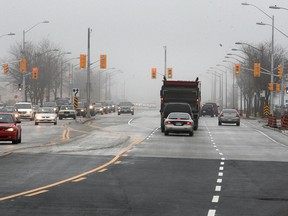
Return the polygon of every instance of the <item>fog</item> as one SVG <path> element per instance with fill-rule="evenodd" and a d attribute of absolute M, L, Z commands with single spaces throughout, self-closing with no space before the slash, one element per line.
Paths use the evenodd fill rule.
<path fill-rule="evenodd" d="M 237 48 L 235 42 L 240 41 L 255 44 L 259 42 L 271 40 L 271 27 L 255 25 L 260 21 L 271 24 L 271 19 L 253 7 L 240 5 L 245 1 L 233 0 L 107 0 L 17 0 L 5 1 L 1 0 L 1 35 L 14 32 L 15 36 L 0 37 L 0 58 L 7 58 L 10 46 L 16 43 L 21 43 L 23 30 L 27 30 L 37 23 L 48 19 L 50 24 L 42 24 L 32 29 L 26 35 L 26 41 L 38 42 L 45 38 L 60 46 L 63 50 L 72 52 L 71 57 L 76 57 L 83 53 L 87 53 L 87 34 L 88 28 L 92 28 L 91 39 L 91 62 L 98 61 L 100 54 L 107 54 L 108 62 L 108 68 L 115 68 L 124 72 L 112 77 L 111 94 L 118 98 L 124 97 L 134 102 L 153 103 L 159 103 L 159 92 L 162 82 L 162 78 L 160 74 L 164 74 L 164 46 L 167 46 L 167 67 L 173 67 L 173 80 L 195 80 L 198 76 L 202 84 L 202 101 L 210 100 L 211 94 L 211 75 L 206 71 L 217 64 L 223 64 L 229 67 L 229 63 L 224 63 L 225 55 L 230 52 L 232 48 Z M 288 18 L 288 12 L 284 10 L 273 10 L 268 7 L 272 5 L 278 5 L 284 7 L 288 7 L 287 1 L 281 0 L 250 0 L 249 3 L 256 5 L 270 15 L 275 15 L 275 26 L 288 34 L 288 26 L 286 21 Z M 287 48 L 287 38 L 275 31 L 275 43 Z M 156 67 L 158 73 L 156 81 L 151 79 L 151 67 Z M 228 84 L 230 87 L 232 80 L 232 73 L 228 70 Z M 78 64 L 77 59 L 73 64 Z"/>

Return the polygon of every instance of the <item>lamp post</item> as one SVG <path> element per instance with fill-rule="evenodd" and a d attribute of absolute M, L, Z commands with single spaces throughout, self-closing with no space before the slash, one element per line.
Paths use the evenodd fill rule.
<path fill-rule="evenodd" d="M 281 9 L 288 10 L 287 8 L 281 7 L 274 5 L 276 6 L 269 6 L 270 9 Z"/>
<path fill-rule="evenodd" d="M 217 69 L 223 72 L 224 74 L 225 72 L 225 83 L 226 81 L 225 86 L 225 105 L 227 109 L 228 107 L 228 100 L 227 97 L 228 99 L 227 92 L 228 92 L 227 88 L 228 90 L 227 85 L 228 85 L 227 80 L 227 71 L 221 70 L 218 68 L 214 68 Z M 229 70 L 231 69 L 227 67 L 224 65 L 218 64 L 215 66 L 219 66 L 224 67 Z"/>
<path fill-rule="evenodd" d="M 256 47 L 247 43 L 241 42 L 235 42 L 236 45 L 246 45 L 260 52 L 263 52 L 258 48 Z M 231 49 L 234 51 L 239 51 L 239 49 Z M 241 49 L 240 51 L 242 51 Z"/>
<path fill-rule="evenodd" d="M 6 36 L 14 36 L 16 34 L 11 32 L 7 34 L 0 35 L 0 38 Z"/>
<path fill-rule="evenodd" d="M 274 71 L 273 73 L 274 67 L 274 15 L 271 16 L 269 15 L 265 12 L 255 5 L 246 3 L 242 3 L 242 5 L 247 6 L 252 6 L 259 10 L 260 11 L 264 14 L 271 19 L 272 23 L 271 28 L 272 26 L 272 31 L 271 48 L 271 63 L 270 74 L 271 72 L 270 82 L 273 83 L 274 81 Z M 270 114 L 274 115 L 273 114 L 273 92 L 270 92 Z"/>
<path fill-rule="evenodd" d="M 211 67 L 209 68 L 213 70 L 210 70 L 209 69 L 207 73 L 213 73 L 215 77 L 215 101 L 216 99 L 216 76 L 219 77 L 219 103 L 221 103 L 220 105 L 223 109 L 223 74 L 218 72 L 219 71 L 215 71 L 214 69 L 216 68 L 213 67 Z"/>
<path fill-rule="evenodd" d="M 64 64 L 72 60 L 77 59 L 75 58 L 70 58 L 72 59 L 68 59 L 65 61 L 61 61 L 60 74 L 60 98 L 62 98 L 63 94 L 63 68 Z M 68 54 L 73 54 L 70 52 L 63 52 L 65 53 L 61 53 L 55 56 L 60 56 Z"/>
<path fill-rule="evenodd" d="M 27 33 L 35 27 L 43 23 L 48 23 L 50 22 L 46 20 L 46 21 L 39 22 L 34 25 L 27 30 L 23 30 L 23 39 L 22 44 L 23 42 L 22 47 L 22 55 L 25 59 L 26 58 L 25 45 L 26 41 L 25 43 L 25 37 L 26 33 Z M 23 97 L 24 101 L 27 101 L 26 90 L 25 81 L 25 77 L 26 79 L 25 75 L 27 71 L 22 72 L 23 75 L 22 76 L 22 83 L 23 93 Z"/>
<path fill-rule="evenodd" d="M 108 99 L 111 100 L 111 76 L 116 75 L 119 73 L 124 73 L 124 72 L 120 70 L 115 70 L 117 71 L 111 71 L 113 72 L 109 73 L 108 80 L 109 87 L 108 88 Z"/>

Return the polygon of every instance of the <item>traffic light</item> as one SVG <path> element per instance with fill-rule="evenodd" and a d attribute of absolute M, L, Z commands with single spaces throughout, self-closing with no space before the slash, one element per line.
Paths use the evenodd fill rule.
<path fill-rule="evenodd" d="M 84 54 L 80 54 L 80 66 L 81 70 L 82 68 L 86 68 L 86 55 Z"/>
<path fill-rule="evenodd" d="M 240 64 L 235 64 L 234 69 L 234 76 L 240 76 L 241 66 Z"/>
<path fill-rule="evenodd" d="M 280 79 L 282 79 L 283 71 L 283 66 L 284 65 L 280 64 L 278 66 L 278 74 Z"/>
<path fill-rule="evenodd" d="M 20 63 L 20 69 L 19 67 L 20 72 L 26 72 L 27 71 L 26 60 L 25 58 L 21 58 Z"/>
<path fill-rule="evenodd" d="M 268 83 L 268 89 L 271 91 L 273 91 L 273 83 Z"/>
<path fill-rule="evenodd" d="M 107 55 L 105 54 L 101 54 L 100 57 L 100 69 L 106 69 L 107 67 Z"/>
<path fill-rule="evenodd" d="M 32 69 L 32 79 L 38 79 L 38 68 L 36 67 Z"/>
<path fill-rule="evenodd" d="M 18 84 L 18 91 L 21 91 L 22 89 L 22 84 Z"/>
<path fill-rule="evenodd" d="M 276 83 L 276 92 L 279 93 L 281 91 L 280 86 L 280 84 Z"/>
<path fill-rule="evenodd" d="M 156 68 L 152 68 L 151 71 L 151 77 L 152 79 L 156 79 L 157 75 L 157 69 Z"/>
<path fill-rule="evenodd" d="M 172 68 L 168 68 L 168 79 L 172 79 L 173 73 L 173 72 Z"/>
<path fill-rule="evenodd" d="M 7 75 L 9 70 L 8 64 L 4 64 L 4 74 Z"/>
<path fill-rule="evenodd" d="M 260 69 L 260 63 L 254 63 L 254 77 L 260 77 L 261 74 Z"/>

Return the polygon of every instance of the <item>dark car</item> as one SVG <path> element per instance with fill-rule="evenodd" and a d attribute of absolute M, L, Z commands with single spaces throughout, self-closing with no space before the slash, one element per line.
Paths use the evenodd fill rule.
<path fill-rule="evenodd" d="M 218 108 L 219 107 L 216 103 L 212 102 L 208 102 L 203 105 L 212 105 L 213 107 L 213 115 L 217 117 L 219 113 Z"/>
<path fill-rule="evenodd" d="M 94 105 L 96 114 L 100 113 L 102 116 L 104 114 L 104 110 L 102 106 L 102 103 L 97 103 L 97 101 Z"/>
<path fill-rule="evenodd" d="M 188 113 L 191 117 L 193 120 L 193 115 L 191 106 L 187 103 L 169 102 L 170 103 L 166 103 L 161 114 L 161 132 L 164 132 L 165 130 L 164 122 L 168 115 L 172 112 L 181 112 Z"/>
<path fill-rule="evenodd" d="M 22 130 L 20 125 L 17 123 L 21 123 L 21 121 L 16 119 L 11 113 L 0 113 L 0 129 L 1 127 L 0 134 L 0 141 L 12 141 L 13 144 L 16 144 L 21 143 Z"/>
<path fill-rule="evenodd" d="M 118 115 L 119 115 L 123 113 L 129 113 L 133 115 L 134 115 L 134 104 L 130 102 L 120 102 L 118 106 Z"/>
<path fill-rule="evenodd" d="M 87 111 L 86 104 L 81 102 L 80 103 L 79 101 L 78 106 L 76 110 L 77 112 L 77 116 L 79 116 L 86 117 L 87 113 Z"/>
<path fill-rule="evenodd" d="M 214 109 L 212 104 L 204 104 L 201 109 L 201 116 L 205 116 L 207 115 L 213 117 L 214 117 Z"/>
<path fill-rule="evenodd" d="M 6 107 L 2 107 L 0 110 L 0 112 L 10 113 L 13 114 L 16 119 L 16 120 L 20 120 L 20 116 L 17 109 L 13 106 L 4 106 Z"/>
<path fill-rule="evenodd" d="M 223 109 L 218 117 L 218 125 L 222 125 L 222 123 L 233 124 L 237 124 L 235 125 L 240 126 L 240 115 L 236 109 Z"/>

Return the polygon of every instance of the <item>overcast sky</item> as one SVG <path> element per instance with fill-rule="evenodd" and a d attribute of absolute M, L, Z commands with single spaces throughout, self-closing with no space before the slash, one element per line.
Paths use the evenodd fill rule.
<path fill-rule="evenodd" d="M 83 53 L 87 53 L 87 33 L 89 26 L 92 30 L 91 41 L 91 62 L 98 60 L 100 54 L 108 54 L 108 66 L 122 70 L 125 73 L 113 77 L 122 83 L 125 78 L 126 97 L 133 101 L 154 102 L 159 103 L 159 91 L 162 79 L 159 75 L 156 80 L 151 80 L 151 68 L 156 67 L 159 73 L 163 73 L 164 63 L 164 50 L 163 46 L 167 46 L 167 66 L 173 68 L 173 79 L 182 80 L 195 80 L 198 75 L 202 83 L 203 101 L 210 99 L 211 75 L 207 74 L 207 69 L 218 64 L 226 64 L 222 62 L 227 53 L 231 52 L 231 48 L 237 48 L 236 41 L 240 41 L 252 44 L 271 40 L 271 27 L 255 25 L 260 21 L 271 24 L 271 19 L 254 7 L 241 5 L 244 0 L 128 0 L 8 0 L 1 0 L 1 25 L 0 36 L 13 31 L 17 35 L 10 37 L 1 37 L 0 42 L 0 58 L 4 58 L 11 45 L 22 41 L 22 32 L 35 24 L 44 20 L 49 20 L 50 24 L 42 24 L 34 28 L 26 34 L 26 41 L 32 41 L 36 43 L 46 38 L 58 45 L 64 50 L 73 52 L 72 57 L 76 57 Z M 274 5 L 288 8 L 288 0 L 250 0 L 246 2 L 256 5 L 270 15 L 275 15 L 275 26 L 288 34 L 288 10 L 273 10 L 268 7 Z M 275 31 L 275 43 L 288 49 L 288 38 Z"/>

